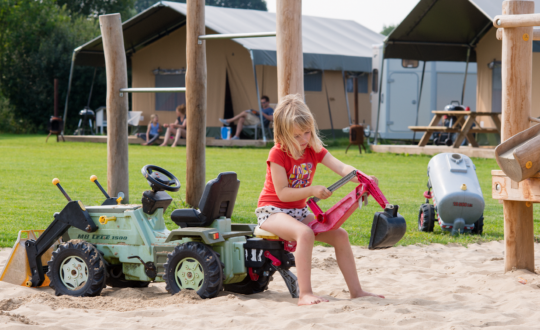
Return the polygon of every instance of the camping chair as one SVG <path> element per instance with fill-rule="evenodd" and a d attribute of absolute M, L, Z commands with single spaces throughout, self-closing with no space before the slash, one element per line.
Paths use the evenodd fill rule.
<path fill-rule="evenodd" d="M 247 129 L 252 129 L 254 132 L 254 139 L 257 140 L 258 136 L 258 130 L 262 130 L 261 125 L 262 124 L 259 124 L 255 125 L 244 125 L 242 130 Z M 268 128 L 265 128 L 265 131 L 267 139 L 273 139 L 273 121 L 271 121 Z M 277 105 L 277 103 L 270 103 L 270 107 L 274 109 Z"/>

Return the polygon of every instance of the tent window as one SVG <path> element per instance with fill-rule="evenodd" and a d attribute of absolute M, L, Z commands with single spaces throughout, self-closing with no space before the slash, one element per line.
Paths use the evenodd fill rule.
<path fill-rule="evenodd" d="M 322 71 L 318 70 L 305 70 L 304 73 L 304 90 L 307 91 L 321 92 L 322 90 Z"/>
<path fill-rule="evenodd" d="M 494 61 L 490 63 L 489 67 L 492 68 L 492 107 L 491 112 L 496 113 L 502 113 L 502 83 L 501 66 L 501 62 Z"/>
<path fill-rule="evenodd" d="M 372 90 L 374 93 L 378 93 L 379 89 L 379 84 L 378 69 L 373 69 L 372 74 Z"/>
<path fill-rule="evenodd" d="M 185 93 L 155 93 L 155 107 L 156 111 L 174 111 L 178 105 L 185 104 Z M 155 74 L 155 87 L 185 87 L 185 74 Z"/>
<path fill-rule="evenodd" d="M 413 60 L 403 59 L 402 62 L 402 66 L 405 68 L 417 68 L 419 65 L 419 61 L 417 60 Z"/>
<path fill-rule="evenodd" d="M 358 93 L 368 93 L 368 76 L 367 74 L 363 74 L 358 76 Z M 349 93 L 353 93 L 354 91 L 354 82 L 352 77 L 351 77 L 347 79 L 347 92 Z"/>

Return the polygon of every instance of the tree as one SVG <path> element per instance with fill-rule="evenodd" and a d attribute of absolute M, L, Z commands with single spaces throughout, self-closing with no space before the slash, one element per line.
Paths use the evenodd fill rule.
<path fill-rule="evenodd" d="M 383 27 L 382 32 L 381 30 L 380 34 L 387 36 L 396 28 L 396 25 L 390 24 L 392 25 L 388 25 L 388 26 L 384 24 Z"/>
<path fill-rule="evenodd" d="M 56 0 L 59 7 L 67 6 L 65 8 L 74 15 L 81 15 L 85 17 L 97 17 L 103 14 L 120 13 L 123 21 L 128 19 L 136 14 L 134 7 L 136 0 L 113 0 L 115 1 L 107 0 Z"/>
<path fill-rule="evenodd" d="M 251 9 L 256 10 L 267 11 L 267 5 L 265 0 L 206 0 L 204 4 L 211 6 L 226 7 L 230 8 Z M 157 2 L 154 0 L 137 0 L 135 6 L 138 13 L 145 10 Z M 173 2 L 186 3 L 186 0 L 170 0 Z"/>
<path fill-rule="evenodd" d="M 65 100 L 72 53 L 74 48 L 99 35 L 99 28 L 96 20 L 80 16 L 71 17 L 66 9 L 58 7 L 53 0 L 29 1 L 25 0 L 0 0 L 1 29 L 0 38 L 0 91 L 9 101 L 9 106 L 17 123 L 25 125 L 26 131 L 44 131 L 49 118 L 53 114 L 54 78 L 59 78 L 59 100 Z M 76 72 L 78 79 L 74 80 L 70 100 L 71 109 L 85 107 L 92 78 L 93 68 L 78 68 Z M 99 78 L 93 94 L 101 99 L 105 99 L 104 77 Z M 79 119 L 71 114 L 69 119 L 72 124 Z M 63 113 L 63 102 L 60 102 L 60 114 Z"/>

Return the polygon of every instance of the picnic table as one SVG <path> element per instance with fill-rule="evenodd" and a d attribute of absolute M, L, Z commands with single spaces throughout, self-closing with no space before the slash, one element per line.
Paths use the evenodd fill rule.
<path fill-rule="evenodd" d="M 428 126 L 409 126 L 409 129 L 415 132 L 425 132 L 417 145 L 423 147 L 428 143 L 431 136 L 434 132 L 449 133 L 459 133 L 453 144 L 453 148 L 459 148 L 465 138 L 474 147 L 479 147 L 479 146 L 472 133 L 501 133 L 501 128 L 500 113 L 462 111 L 448 111 L 436 110 L 431 112 L 435 115 Z M 494 128 L 482 128 L 476 120 L 477 117 L 483 117 L 491 117 L 496 127 Z M 456 120 L 452 127 L 438 126 L 443 115 L 456 117 Z M 476 127 L 472 126 L 476 123 Z"/>

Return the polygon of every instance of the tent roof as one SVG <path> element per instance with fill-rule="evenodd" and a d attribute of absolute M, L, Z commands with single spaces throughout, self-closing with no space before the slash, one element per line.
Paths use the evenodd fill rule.
<path fill-rule="evenodd" d="M 372 46 L 385 40 L 383 36 L 353 21 L 306 16 L 302 16 L 302 29 L 304 60 L 304 67 L 310 69 L 341 70 L 367 72 L 371 71 Z M 185 4 L 173 2 L 163 1 L 158 3 L 123 23 L 124 42 L 127 56 L 177 29 L 185 25 L 187 9 Z M 205 6 L 206 26 L 217 33 L 223 34 L 236 33 L 267 32 L 276 30 L 276 14 L 262 11 Z M 255 64 L 276 66 L 276 42 L 275 37 L 232 39 L 247 49 L 253 51 Z M 102 40 L 100 36 L 77 48 L 78 52 L 75 65 L 103 66 L 104 62 Z"/>
<path fill-rule="evenodd" d="M 403 58 L 430 61 L 466 61 L 468 46 L 474 47 L 482 37 L 486 33 L 493 27 L 492 21 L 495 16 L 502 13 L 502 0 L 420 0 L 418 4 L 385 40 L 386 45 L 385 58 Z M 534 0 L 536 11 L 540 11 L 540 0 Z M 476 62 L 476 54 L 473 47 L 470 60 Z M 534 49 L 540 48 L 536 41 Z"/>

